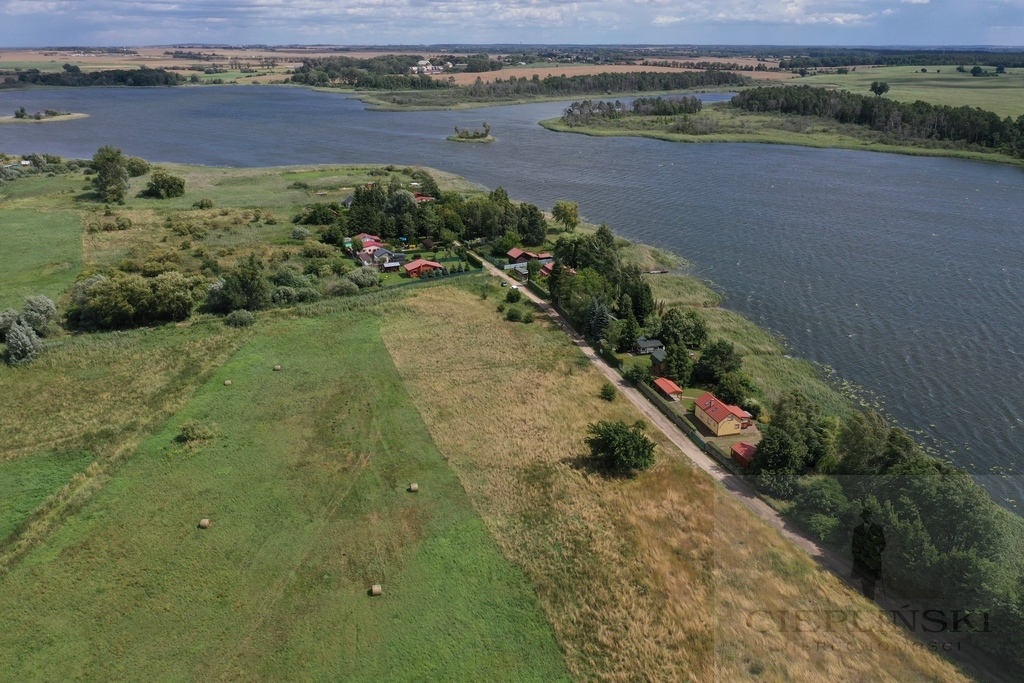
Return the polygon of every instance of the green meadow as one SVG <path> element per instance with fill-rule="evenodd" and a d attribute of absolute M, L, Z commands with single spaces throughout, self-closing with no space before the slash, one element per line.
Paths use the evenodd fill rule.
<path fill-rule="evenodd" d="M 3 245 L 3 266 L 0 270 L 0 310 L 21 305 L 27 296 L 43 294 L 55 299 L 72 284 L 82 266 L 81 224 L 76 215 L 66 212 L 41 213 L 25 209 L 0 211 L 0 241 Z"/>
<path fill-rule="evenodd" d="M 887 81 L 891 89 L 885 96 L 892 99 L 910 102 L 920 100 L 940 105 L 977 107 L 995 112 L 1001 116 L 1017 117 L 1024 114 L 1024 69 L 1010 69 L 1007 73 L 989 77 L 975 77 L 968 73 L 957 72 L 954 65 L 923 67 L 928 71 L 922 72 L 920 67 L 860 67 L 848 74 L 828 74 L 814 75 L 792 81 L 791 84 L 812 85 L 837 88 L 860 94 L 869 94 L 872 81 Z M 989 72 L 994 72 L 994 67 L 982 67 Z M 965 67 L 970 70 L 972 64 Z"/>
<path fill-rule="evenodd" d="M 447 680 L 558 681 L 566 678 L 560 652 L 528 582 L 502 555 L 435 446 L 379 337 L 380 316 L 366 313 L 341 313 L 320 318 L 284 318 L 261 321 L 259 334 L 230 358 L 174 417 L 154 431 L 102 489 L 79 512 L 3 577 L 0 603 L 6 624 L 0 635 L 5 680 L 124 679 L 144 670 L 149 680 L 218 679 L 258 680 L 317 679 L 356 681 Z M 190 444 L 180 441 L 181 425 L 191 419 L 209 429 L 211 438 Z M 383 585 L 383 595 L 372 599 L 367 593 L 374 582 Z M 214 521 L 208 531 L 196 528 L 203 517 Z M 415 480 L 419 493 L 405 490 Z"/>

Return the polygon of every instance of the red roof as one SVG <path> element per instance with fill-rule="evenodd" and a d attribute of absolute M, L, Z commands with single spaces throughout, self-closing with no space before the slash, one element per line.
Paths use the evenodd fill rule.
<path fill-rule="evenodd" d="M 512 248 L 507 252 L 507 256 L 511 259 L 515 259 L 527 253 L 521 249 L 517 248 Z"/>
<path fill-rule="evenodd" d="M 432 196 L 426 195 L 422 193 L 414 193 L 415 202 L 420 203 L 433 201 L 436 199 Z"/>
<path fill-rule="evenodd" d="M 665 393 L 671 395 L 676 394 L 680 394 L 684 391 L 674 382 L 667 378 L 659 377 L 654 380 L 655 385 Z"/>
<path fill-rule="evenodd" d="M 548 259 L 552 258 L 551 254 L 546 253 L 542 253 L 537 255 L 538 260 L 539 259 Z"/>
<path fill-rule="evenodd" d="M 435 262 L 422 259 L 418 259 L 404 265 L 407 272 L 420 269 L 425 266 L 430 266 L 437 269 L 443 268 L 442 264 Z"/>
<path fill-rule="evenodd" d="M 705 392 L 702 396 L 697 399 L 694 406 L 701 409 L 711 417 L 716 423 L 720 423 L 732 415 L 741 420 L 748 420 L 752 418 L 751 414 L 736 406 L 728 405 L 718 399 L 709 392 Z"/>
<path fill-rule="evenodd" d="M 359 239 L 364 241 L 367 240 L 377 241 L 377 242 L 381 241 L 381 237 L 365 233 L 359 233 L 352 238 L 355 239 Z"/>
<path fill-rule="evenodd" d="M 740 463 L 745 467 L 749 466 L 753 459 L 756 449 L 754 445 L 744 442 L 738 442 L 732 446 L 731 451 L 733 459 Z"/>

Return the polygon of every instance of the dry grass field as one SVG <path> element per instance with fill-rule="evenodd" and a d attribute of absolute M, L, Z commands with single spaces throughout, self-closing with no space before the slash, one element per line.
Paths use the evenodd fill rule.
<path fill-rule="evenodd" d="M 533 585 L 576 680 L 809 681 L 967 681 L 954 667 L 912 642 L 874 608 L 814 563 L 691 466 L 663 439 L 658 439 L 658 465 L 634 479 L 613 479 L 591 469 L 583 456 L 586 423 L 602 419 L 638 420 L 641 414 L 620 398 L 610 404 L 597 398 L 603 377 L 553 324 L 539 318 L 533 326 L 505 322 L 495 310 L 495 298 L 441 286 L 388 306 L 382 337 L 437 446 L 456 474 L 504 554 L 522 569 Z M 793 629 L 767 618 L 765 610 L 803 613 L 805 622 Z M 840 622 L 840 616 L 858 613 L 862 631 Z"/>

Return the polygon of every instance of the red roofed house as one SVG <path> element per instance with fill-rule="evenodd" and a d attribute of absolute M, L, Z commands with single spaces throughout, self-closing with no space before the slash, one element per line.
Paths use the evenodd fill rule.
<path fill-rule="evenodd" d="M 532 260 L 540 260 L 545 262 L 549 262 L 552 260 L 552 256 L 547 253 L 535 254 L 537 253 L 528 252 L 518 248 L 513 248 L 507 252 L 510 263 L 525 263 Z"/>
<path fill-rule="evenodd" d="M 709 392 L 705 392 L 702 396 L 697 399 L 694 406 L 695 416 L 708 427 L 717 436 L 737 434 L 744 428 L 751 424 L 752 415 L 736 406 L 728 405 L 718 399 Z"/>
<path fill-rule="evenodd" d="M 662 377 L 659 377 L 654 380 L 654 384 L 669 400 L 680 400 L 683 394 L 683 389 L 670 379 Z"/>
<path fill-rule="evenodd" d="M 544 277 L 550 276 L 556 263 L 552 260 L 547 263 L 542 267 L 540 271 L 540 275 Z M 572 274 L 576 274 L 575 269 L 569 268 L 563 266 L 563 271 Z"/>
<path fill-rule="evenodd" d="M 381 237 L 373 235 L 366 233 L 360 233 L 356 235 L 351 239 L 358 239 L 364 242 L 369 241 L 377 242 L 381 242 Z"/>
<path fill-rule="evenodd" d="M 439 270 L 443 268 L 442 264 L 435 262 L 422 259 L 417 259 L 403 266 L 410 277 L 419 277 L 423 274 L 435 270 Z"/>
<path fill-rule="evenodd" d="M 434 197 L 417 192 L 414 194 L 414 198 L 417 204 L 435 201 Z"/>
<path fill-rule="evenodd" d="M 738 442 L 732 446 L 731 451 L 732 458 L 737 462 L 745 469 L 750 466 L 757 448 L 750 443 L 742 442 Z"/>

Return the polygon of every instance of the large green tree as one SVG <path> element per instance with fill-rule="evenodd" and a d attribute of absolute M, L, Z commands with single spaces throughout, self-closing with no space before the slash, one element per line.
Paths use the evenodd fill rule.
<path fill-rule="evenodd" d="M 691 381 L 694 367 L 694 363 L 686 347 L 680 344 L 674 344 L 666 348 L 664 366 L 664 376 L 675 382 L 681 386 L 687 386 Z"/>
<path fill-rule="evenodd" d="M 620 472 L 638 471 L 648 469 L 654 462 L 654 443 L 644 435 L 639 427 L 628 425 L 621 421 L 601 421 L 597 423 L 588 425 L 586 442 L 591 451 L 591 455 L 609 469 Z"/>
<path fill-rule="evenodd" d="M 126 166 L 126 159 L 121 150 L 110 145 L 99 148 L 94 155 L 92 161 L 92 168 L 95 173 L 93 185 L 102 200 L 109 203 L 122 203 L 129 188 L 129 176 Z"/>
<path fill-rule="evenodd" d="M 709 384 L 717 384 L 726 373 L 734 372 L 740 369 L 742 361 L 742 357 L 735 349 L 732 343 L 724 340 L 717 340 L 710 345 L 702 353 L 695 369 L 695 380 Z"/>
<path fill-rule="evenodd" d="M 691 348 L 699 348 L 706 343 L 709 335 L 707 323 L 701 315 L 694 311 L 683 311 L 677 308 L 671 308 L 662 317 L 662 329 L 660 339 L 665 345 L 684 344 Z"/>
<path fill-rule="evenodd" d="M 579 223 L 579 208 L 577 203 L 563 200 L 556 201 L 552 210 L 552 218 L 563 225 L 567 231 L 573 231 Z"/>

